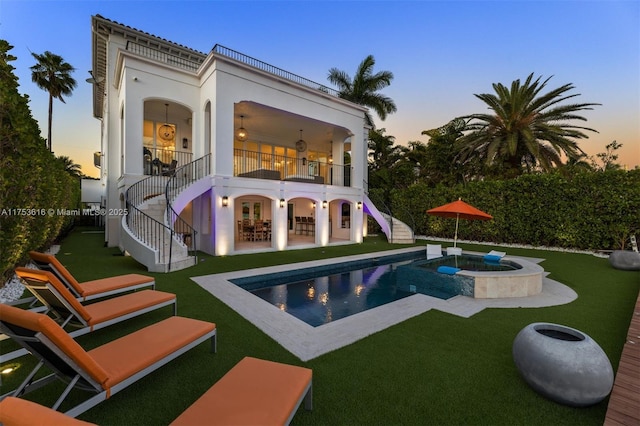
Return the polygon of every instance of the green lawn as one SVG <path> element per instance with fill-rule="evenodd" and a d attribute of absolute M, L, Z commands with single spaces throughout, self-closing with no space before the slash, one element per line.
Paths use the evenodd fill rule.
<path fill-rule="evenodd" d="M 513 248 L 504 248 L 509 254 L 544 258 L 542 265 L 552 278 L 573 288 L 580 296 L 572 304 L 547 308 L 487 309 L 467 319 L 433 310 L 306 363 L 301 362 L 264 333 L 191 281 L 189 277 L 255 267 L 296 262 L 398 248 L 377 237 L 369 237 L 363 244 L 316 249 L 223 257 L 202 256 L 198 265 L 190 269 L 166 274 L 154 274 L 158 289 L 177 294 L 179 315 L 215 322 L 218 329 L 218 354 L 210 354 L 208 344 L 203 344 L 80 416 L 84 420 L 104 425 L 165 425 L 175 418 L 245 355 L 309 367 L 314 373 L 314 410 L 309 413 L 300 408 L 292 424 L 328 425 L 455 424 L 583 424 L 602 425 L 608 400 L 588 408 L 571 408 L 554 403 L 538 395 L 519 376 L 511 356 L 512 343 L 517 333 L 529 323 L 543 321 L 563 324 L 586 332 L 604 349 L 616 370 L 640 285 L 640 273 L 613 270 L 607 260 L 589 255 Z M 63 241 L 58 257 L 80 281 L 126 273 L 147 273 L 139 264 L 112 248 L 103 248 L 103 234 L 82 232 L 90 229 L 77 229 Z M 169 316 L 170 308 L 164 309 L 79 338 L 79 342 L 88 349 Z M 3 377 L 2 394 L 15 387 L 31 369 L 32 359 L 23 356 L 21 368 L 10 377 Z M 60 391 L 63 385 L 53 385 L 29 394 L 28 398 L 47 404 L 53 404 L 53 387 Z M 462 249 L 486 252 L 497 247 L 461 244 Z M 84 394 L 73 391 L 72 400 Z"/>

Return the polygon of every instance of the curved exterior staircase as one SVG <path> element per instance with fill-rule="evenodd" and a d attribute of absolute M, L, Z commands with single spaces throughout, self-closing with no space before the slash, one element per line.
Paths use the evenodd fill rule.
<path fill-rule="evenodd" d="M 411 244 L 415 243 L 415 236 L 413 230 L 405 223 L 399 220 L 384 213 L 381 213 L 382 216 L 389 225 L 390 229 L 390 235 L 387 235 L 388 241 L 393 244 Z"/>
<path fill-rule="evenodd" d="M 367 195 L 365 195 L 364 202 L 365 212 L 372 216 L 378 223 L 387 237 L 388 241 L 393 244 L 413 244 L 415 241 L 415 236 L 411 227 L 396 218 L 384 213 L 380 212 L 375 205 Z"/>
<path fill-rule="evenodd" d="M 123 216 L 121 231 L 121 248 L 152 272 L 166 272 L 180 270 L 197 264 L 196 231 L 178 215 L 172 205 L 173 201 L 192 186 L 202 186 L 203 181 L 210 186 L 210 160 L 212 156 L 208 155 L 176 169 L 170 176 L 150 176 L 131 186 L 126 192 L 127 215 Z"/>

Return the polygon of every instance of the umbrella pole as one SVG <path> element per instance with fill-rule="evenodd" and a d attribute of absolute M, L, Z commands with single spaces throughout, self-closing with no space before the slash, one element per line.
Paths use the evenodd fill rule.
<path fill-rule="evenodd" d="M 456 225 L 454 237 L 454 247 L 457 247 L 457 236 L 458 228 L 459 218 L 459 214 L 457 214 L 456 219 Z"/>

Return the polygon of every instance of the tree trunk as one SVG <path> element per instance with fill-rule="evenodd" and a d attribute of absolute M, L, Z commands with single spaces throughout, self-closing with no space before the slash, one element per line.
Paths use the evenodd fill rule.
<path fill-rule="evenodd" d="M 52 135 L 52 111 L 53 101 L 53 97 L 50 93 L 49 99 L 48 120 L 48 134 L 47 143 L 49 151 L 52 152 L 52 139 L 51 141 Z"/>

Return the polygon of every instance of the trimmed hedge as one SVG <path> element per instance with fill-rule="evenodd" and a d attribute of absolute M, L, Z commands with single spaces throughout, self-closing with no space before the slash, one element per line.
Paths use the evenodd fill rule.
<path fill-rule="evenodd" d="M 0 254 L 0 273 L 3 284 L 11 274 L 15 265 L 25 262 L 28 250 L 40 249 L 49 246 L 64 229 L 72 225 L 74 216 L 62 214 L 59 210 L 76 210 L 80 204 L 80 181 L 65 171 L 63 165 L 47 148 L 36 121 L 32 116 L 28 104 L 28 97 L 19 94 L 17 77 L 13 74 L 14 67 L 8 63 L 16 58 L 8 53 L 12 47 L 5 40 L 0 40 Z"/>
<path fill-rule="evenodd" d="M 394 214 L 401 220 L 409 224 L 415 222 L 415 234 L 422 235 L 453 238 L 455 229 L 455 220 L 426 215 L 426 210 L 461 198 L 466 202 L 492 215 L 494 219 L 490 221 L 478 221 L 460 220 L 458 238 L 467 240 L 579 249 L 622 249 L 628 242 L 630 234 L 640 234 L 640 169 L 630 171 L 616 170 L 595 172 L 585 171 L 566 177 L 558 173 L 546 174 L 527 174 L 511 180 L 474 182 L 463 185 L 429 187 L 423 184 L 416 184 L 407 189 L 394 191 L 392 203 Z"/>

